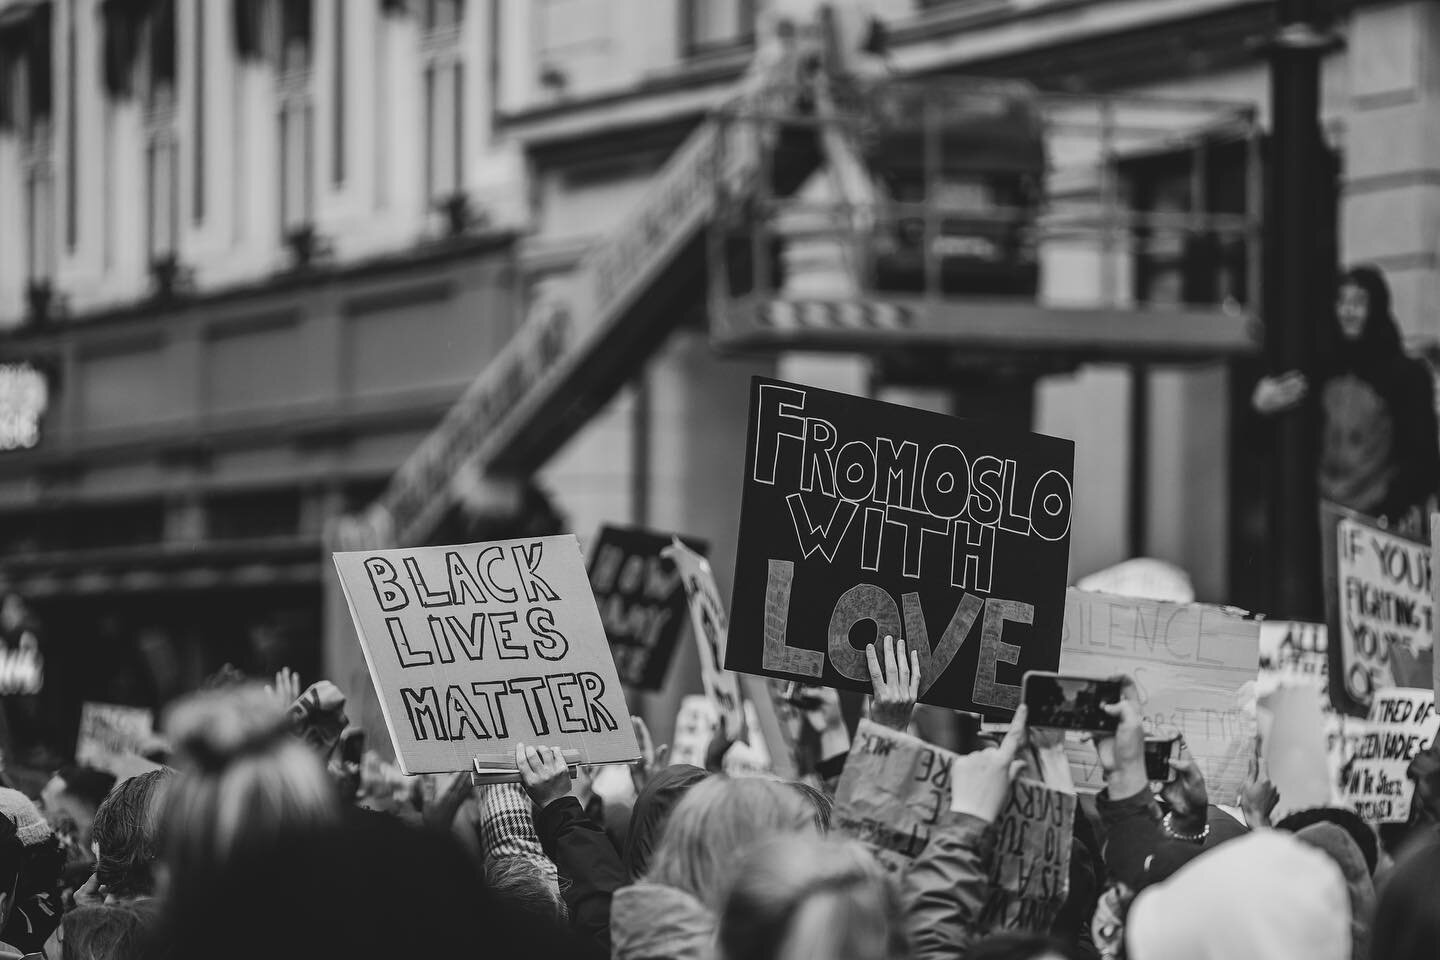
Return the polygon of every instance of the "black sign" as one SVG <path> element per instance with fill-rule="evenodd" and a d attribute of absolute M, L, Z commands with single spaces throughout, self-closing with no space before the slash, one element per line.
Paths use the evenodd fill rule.
<path fill-rule="evenodd" d="M 887 634 L 903 638 L 920 656 L 922 702 L 1004 718 L 1018 705 L 1023 672 L 1057 669 L 1060 655 L 1072 506 L 1073 444 L 1069 441 L 757 377 L 752 384 L 742 510 L 726 669 L 859 691 L 870 690 L 864 647 Z"/>
<path fill-rule="evenodd" d="M 592 550 L 588 568 L 589 578 L 622 683 L 643 690 L 660 689 L 683 629 L 689 620 L 683 581 L 672 562 L 661 555 L 673 537 L 647 531 L 603 526 Z M 682 542 L 703 556 L 708 547 L 703 542 L 683 537 Z"/>

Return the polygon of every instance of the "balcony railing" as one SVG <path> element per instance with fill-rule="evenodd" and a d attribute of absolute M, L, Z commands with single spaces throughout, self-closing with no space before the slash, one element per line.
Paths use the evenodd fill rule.
<path fill-rule="evenodd" d="M 712 309 L 738 299 L 1002 299 L 1058 308 L 1213 310 L 1234 315 L 1259 302 L 1261 150 L 1253 106 L 1245 104 L 1119 97 L 1051 95 L 1011 82 L 937 80 L 924 82 L 880 82 L 825 92 L 808 102 L 782 97 L 727 112 L 726 123 L 754 125 L 766 146 L 757 191 L 722 199 L 711 238 Z"/>

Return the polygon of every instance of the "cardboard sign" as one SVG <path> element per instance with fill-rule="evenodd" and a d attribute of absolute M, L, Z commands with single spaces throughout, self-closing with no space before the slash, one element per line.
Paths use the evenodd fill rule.
<path fill-rule="evenodd" d="M 661 555 L 674 538 L 646 531 L 603 526 L 591 552 L 588 570 L 590 581 L 621 680 L 627 685 L 642 690 L 660 690 L 687 619 L 687 601 L 682 579 L 672 560 Z M 708 548 L 701 541 L 687 540 L 688 547 L 702 556 Z"/>
<path fill-rule="evenodd" d="M 733 739 L 742 737 L 746 728 L 742 697 L 737 677 L 723 669 L 728 641 L 728 620 L 723 607 L 713 573 L 707 560 L 675 539 L 664 554 L 674 562 L 681 575 L 689 604 L 693 633 L 699 650 L 703 687 L 726 725 L 726 732 Z"/>
<path fill-rule="evenodd" d="M 402 770 L 408 774 L 457 772 L 472 769 L 473 761 L 513 769 L 513 752 L 517 741 L 569 749 L 580 763 L 628 762 L 639 758 L 639 748 L 576 540 L 572 535 L 476 544 L 334 554 L 335 563 Z"/>
<path fill-rule="evenodd" d="M 153 716 L 148 709 L 92 702 L 82 704 L 80 729 L 77 739 L 75 755 L 77 764 L 103 770 L 119 776 L 128 771 L 154 740 Z"/>
<path fill-rule="evenodd" d="M 691 765 L 706 769 L 709 748 L 719 729 L 718 715 L 713 704 L 706 696 L 688 695 L 682 699 L 669 754 L 669 763 Z M 725 754 L 722 771 L 731 776 L 750 776 L 767 775 L 772 772 L 771 758 L 764 740 L 756 734 L 759 726 L 752 702 L 746 700 L 745 709 L 750 736 L 746 741 L 734 744 Z"/>
<path fill-rule="evenodd" d="M 989 893 L 977 927 L 986 933 L 1021 932 L 1048 934 L 1069 893 L 1069 873 L 1077 796 L 1021 776 L 1013 782 L 1008 801 L 996 823 L 998 843 L 990 874 Z"/>
<path fill-rule="evenodd" d="M 950 810 L 950 785 L 952 764 L 958 755 L 863 719 L 857 730 L 835 796 L 833 819 L 834 829 L 869 846 L 884 868 L 898 876 L 925 848 L 935 827 L 954 822 L 957 816 Z"/>
<path fill-rule="evenodd" d="M 1436 715 L 1434 693 L 1430 690 L 1392 688 L 1378 692 L 1374 697 L 1367 732 L 1361 741 L 1342 786 L 1344 801 L 1371 823 L 1403 823 L 1409 821 L 1415 786 L 1406 771 L 1416 755 L 1430 748 L 1440 726 L 1440 716 Z"/>
<path fill-rule="evenodd" d="M 1326 602 L 1330 638 L 1330 697 L 1337 711 L 1365 717 L 1377 692 L 1390 687 L 1434 689 L 1434 623 L 1430 565 L 1430 546 L 1379 528 L 1372 520 L 1327 504 L 1322 510 L 1322 531 L 1325 535 Z"/>
<path fill-rule="evenodd" d="M 1260 623 L 1230 609 L 1200 604 L 1176 604 L 1072 590 L 1067 595 L 1064 639 L 1060 661 L 1060 673 L 1102 678 L 1125 674 L 1135 680 L 1148 733 L 1159 736 L 1182 734 L 1206 779 L 1211 804 L 1234 804 L 1246 778 L 1254 748 L 1255 726 L 1253 703 L 1257 672 Z M 1077 788 L 1099 790 L 1105 782 L 1092 744 L 1075 742 L 1067 745 Z"/>
<path fill-rule="evenodd" d="M 903 638 L 920 654 L 920 701 L 1006 719 L 1019 702 L 1020 680 L 1026 669 L 1054 670 L 1058 660 L 1067 570 L 1072 493 L 1073 443 L 852 396 L 760 378 L 753 379 L 734 599 L 735 637 L 725 664 L 730 670 L 863 692 L 871 688 L 864 647 L 888 634 Z"/>

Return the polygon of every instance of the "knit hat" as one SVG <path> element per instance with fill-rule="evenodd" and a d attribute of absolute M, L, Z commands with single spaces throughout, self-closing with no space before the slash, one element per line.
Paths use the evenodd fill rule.
<path fill-rule="evenodd" d="M 1126 920 L 1127 955 L 1133 960 L 1349 960 L 1351 953 L 1351 909 L 1344 877 L 1333 859 L 1290 835 L 1274 831 L 1259 831 L 1229 842 L 1183 866 L 1173 877 L 1138 894 Z"/>
<path fill-rule="evenodd" d="M 31 846 L 44 841 L 53 835 L 52 829 L 29 798 L 17 790 L 6 788 L 0 788 L 0 812 L 15 824 L 17 837 L 23 846 Z"/>

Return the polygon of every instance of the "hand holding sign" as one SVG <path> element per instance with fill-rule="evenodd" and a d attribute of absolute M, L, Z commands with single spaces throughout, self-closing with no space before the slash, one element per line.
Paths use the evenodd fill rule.
<path fill-rule="evenodd" d="M 1020 705 L 1012 718 L 1009 729 L 1000 746 L 957 757 L 952 765 L 952 787 L 951 810 L 956 813 L 967 814 L 992 824 L 1004 808 L 1014 779 L 1025 765 L 1025 761 L 1016 757 L 1025 742 L 1027 707 Z"/>
<path fill-rule="evenodd" d="M 544 746 L 528 747 L 522 743 L 517 743 L 515 753 L 517 767 L 520 773 L 521 783 L 525 791 L 537 808 L 543 808 L 569 794 L 571 790 L 571 778 L 568 766 L 560 750 Z"/>
<path fill-rule="evenodd" d="M 902 732 L 907 732 L 919 692 L 920 667 L 918 654 L 912 650 L 907 654 L 904 638 L 898 641 L 888 635 L 884 637 L 884 666 L 883 673 L 875 643 L 866 647 L 866 657 L 874 692 L 871 708 L 871 719 L 878 724 Z"/>
<path fill-rule="evenodd" d="M 1182 738 L 1180 745 L 1180 759 L 1168 761 L 1178 776 L 1162 787 L 1162 793 L 1183 828 L 1203 828 L 1207 817 L 1208 793 L 1203 775 Z"/>

